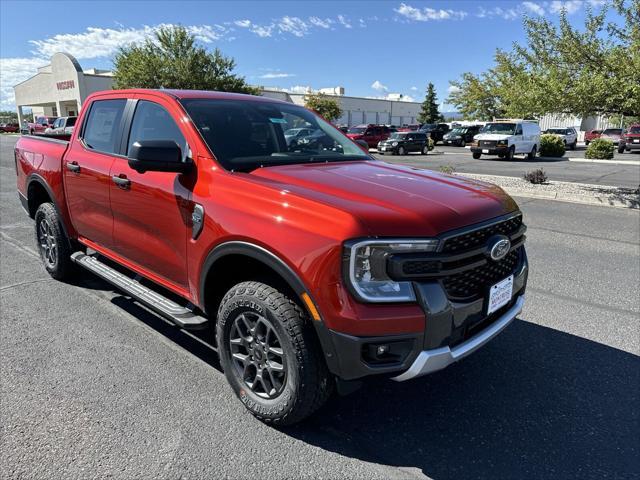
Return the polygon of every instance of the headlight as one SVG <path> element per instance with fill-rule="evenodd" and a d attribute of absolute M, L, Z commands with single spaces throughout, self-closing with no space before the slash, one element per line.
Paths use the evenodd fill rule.
<path fill-rule="evenodd" d="M 508 145 L 508 140 L 498 140 L 497 143 L 497 145 L 506 145 L 504 146 Z"/>
<path fill-rule="evenodd" d="M 435 251 L 438 245 L 438 240 L 433 239 L 421 240 L 410 240 L 398 239 L 396 240 L 365 240 L 346 245 L 344 266 L 346 279 L 359 299 L 368 302 L 410 302 L 415 301 L 415 297 L 411 282 L 397 282 L 388 277 L 387 270 L 387 260 L 390 255 L 398 253 L 412 253 L 431 252 Z"/>
<path fill-rule="evenodd" d="M 397 146 L 398 144 L 398 142 L 392 142 L 392 146 Z"/>

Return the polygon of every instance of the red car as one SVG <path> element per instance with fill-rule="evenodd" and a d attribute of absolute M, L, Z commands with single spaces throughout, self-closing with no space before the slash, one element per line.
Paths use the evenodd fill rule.
<path fill-rule="evenodd" d="M 32 135 L 42 133 L 44 133 L 47 128 L 52 128 L 54 124 L 58 117 L 41 116 L 36 118 L 35 122 L 31 122 L 27 123 L 28 134 Z"/>
<path fill-rule="evenodd" d="M 601 134 L 602 134 L 602 130 L 591 130 L 585 132 L 584 139 L 585 145 L 589 145 L 590 142 L 595 139 L 600 138 Z"/>
<path fill-rule="evenodd" d="M 15 133 L 19 131 L 20 130 L 19 125 L 18 123 L 3 123 L 1 124 L 0 125 L 0 132 L 11 133 Z"/>
<path fill-rule="evenodd" d="M 616 146 L 619 145 L 620 140 L 624 133 L 624 130 L 621 128 L 609 128 L 602 131 L 600 138 L 606 139 L 612 141 Z"/>
<path fill-rule="evenodd" d="M 336 387 L 342 394 L 354 389 L 365 376 L 386 375 L 399 382 L 440 370 L 475 351 L 505 329 L 522 309 L 528 274 L 523 218 L 515 202 L 498 187 L 478 181 L 386 163 L 371 157 L 327 122 L 303 107 L 265 97 L 213 92 L 138 89 L 95 93 L 87 98 L 69 142 L 46 137 L 22 136 L 15 146 L 18 195 L 27 213 L 34 219 L 37 244 L 45 270 L 56 280 L 73 277 L 76 265 L 89 270 L 183 329 L 202 329 L 216 348 L 229 384 L 248 410 L 264 422 L 282 425 L 298 422 L 319 408 Z M 283 132 L 300 125 L 315 130 L 314 141 L 288 145 Z"/>
<path fill-rule="evenodd" d="M 629 152 L 634 151 L 640 151 L 640 124 L 635 124 L 630 126 L 626 132 L 621 136 L 618 146 L 618 152 L 622 153 L 625 151 Z"/>
<path fill-rule="evenodd" d="M 368 125 L 361 125 L 350 127 L 347 131 L 346 136 L 355 141 L 365 141 L 370 148 L 375 148 L 379 142 L 387 139 L 391 132 L 388 126 L 370 124 Z"/>

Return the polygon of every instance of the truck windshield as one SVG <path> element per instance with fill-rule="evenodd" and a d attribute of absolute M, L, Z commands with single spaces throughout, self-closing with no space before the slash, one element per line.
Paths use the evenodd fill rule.
<path fill-rule="evenodd" d="M 212 152 L 225 169 L 236 171 L 252 171 L 256 168 L 299 163 L 370 160 L 360 147 L 347 138 L 332 126 L 306 109 L 293 105 L 260 101 L 245 101 L 214 99 L 183 99 L 181 102 Z M 309 132 L 293 139 L 284 132 L 300 128 L 305 128 Z"/>
<path fill-rule="evenodd" d="M 408 132 L 393 132 L 389 137 L 390 140 L 400 140 L 405 139 L 405 138 L 408 134 Z"/>
<path fill-rule="evenodd" d="M 481 129 L 481 133 L 485 133 L 504 134 L 511 135 L 515 133 L 516 123 L 488 123 Z"/>

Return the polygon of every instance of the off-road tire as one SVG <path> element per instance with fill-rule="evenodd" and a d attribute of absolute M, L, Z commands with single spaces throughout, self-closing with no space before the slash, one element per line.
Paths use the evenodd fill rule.
<path fill-rule="evenodd" d="M 291 425 L 304 419 L 321 407 L 331 395 L 334 385 L 334 381 L 325 363 L 322 351 L 309 320 L 303 310 L 293 301 L 275 288 L 260 282 L 251 281 L 238 284 L 229 290 L 222 300 L 218 312 L 216 329 L 220 360 L 227 379 L 234 392 L 252 414 L 261 421 L 277 426 Z M 272 325 L 278 337 L 284 356 L 286 375 L 281 392 L 274 398 L 263 398 L 253 391 L 241 376 L 231 352 L 231 334 L 234 324 L 241 314 L 262 316 Z"/>
<path fill-rule="evenodd" d="M 35 215 L 35 230 L 37 247 L 44 266 L 49 275 L 55 279 L 62 280 L 69 278 L 75 273 L 75 266 L 71 260 L 70 243 L 64 231 L 57 211 L 52 203 L 42 203 L 38 208 Z M 52 256 L 47 254 L 52 248 L 47 249 L 44 245 L 48 244 L 44 238 L 45 235 L 51 239 L 49 245 L 55 245 L 55 258 L 52 262 Z"/>

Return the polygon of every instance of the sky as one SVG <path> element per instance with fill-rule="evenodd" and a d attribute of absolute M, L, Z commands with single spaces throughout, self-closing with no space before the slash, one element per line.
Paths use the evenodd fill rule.
<path fill-rule="evenodd" d="M 491 67 L 496 48 L 509 49 L 513 42 L 524 42 L 523 16 L 545 16 L 555 20 L 564 7 L 572 23 L 582 24 L 586 8 L 601 9 L 605 0 L 486 1 L 481 0 L 429 1 L 404 0 L 312 1 L 249 2 L 239 1 L 137 1 L 57 1 L 37 2 L 0 0 L 0 109 L 15 109 L 12 86 L 36 74 L 36 67 L 48 64 L 52 53 L 66 51 L 76 57 L 83 68 L 111 68 L 114 54 L 119 47 L 143 40 L 161 25 L 180 24 L 188 28 L 207 49 L 217 48 L 237 61 L 236 73 L 243 75 L 250 84 L 299 91 L 307 87 L 318 88 L 344 86 L 346 95 L 385 98 L 388 94 L 401 93 L 406 100 L 423 101 L 428 82 L 434 83 L 440 102 L 444 101 L 451 87 L 449 82 L 467 71 L 478 73 Z M 446 112 L 452 108 L 441 105 Z"/>

